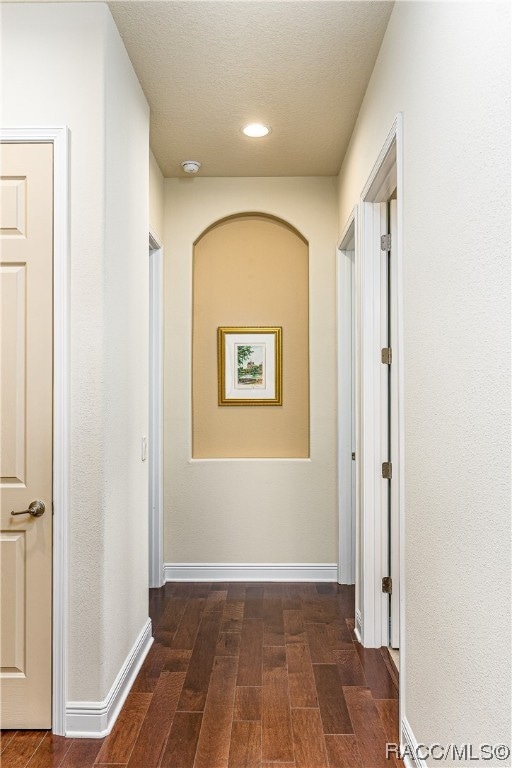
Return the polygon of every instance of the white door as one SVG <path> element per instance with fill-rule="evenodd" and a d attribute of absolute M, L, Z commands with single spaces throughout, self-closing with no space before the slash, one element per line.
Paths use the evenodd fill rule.
<path fill-rule="evenodd" d="M 1 425 L 0 478 L 1 508 L 0 558 L 1 582 L 0 719 L 2 728 L 51 728 L 52 554 L 52 438 L 53 240 L 53 145 L 45 143 L 0 144 L 0 303 Z"/>
<path fill-rule="evenodd" d="M 381 234 L 384 239 L 381 249 L 382 258 L 381 269 L 381 334 L 382 356 L 381 383 L 381 451 L 383 462 L 389 463 L 389 471 L 383 470 L 383 511 L 387 521 L 387 536 L 388 546 L 386 570 L 390 580 L 388 587 L 390 591 L 388 599 L 389 624 L 388 643 L 391 648 L 399 648 L 399 514 L 398 491 L 398 383 L 396 359 L 398 326 L 397 321 L 396 264 L 396 200 L 392 199 L 381 205 Z"/>
<path fill-rule="evenodd" d="M 390 268 L 389 279 L 389 331 L 391 348 L 395 350 L 395 364 L 390 366 L 390 394 L 389 401 L 390 405 L 389 420 L 390 442 L 390 456 L 392 464 L 395 468 L 394 476 L 391 481 L 390 507 L 389 514 L 389 563 L 392 582 L 392 591 L 390 597 L 390 639 L 389 643 L 392 648 L 399 649 L 399 604 L 400 586 L 399 577 L 400 569 L 399 510 L 398 477 L 399 458 L 398 451 L 399 432 L 398 405 L 398 368 L 396 362 L 398 331 L 397 306 L 397 261 L 396 254 L 397 232 L 397 201 L 394 199 L 389 201 L 388 217 L 389 231 L 391 235 L 391 247 L 389 263 Z"/>

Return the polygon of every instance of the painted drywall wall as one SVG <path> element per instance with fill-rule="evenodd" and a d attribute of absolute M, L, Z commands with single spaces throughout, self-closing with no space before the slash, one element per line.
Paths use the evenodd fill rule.
<path fill-rule="evenodd" d="M 195 244 L 193 259 L 193 350 L 192 359 L 193 457 L 198 458 L 308 458 L 309 453 L 309 248 L 303 238 L 294 230 L 280 221 L 262 216 L 243 216 L 229 219 L 212 228 Z M 276 406 L 218 405 L 217 327 L 280 327 L 282 335 L 282 403 Z M 259 396 L 257 390 L 244 392 L 247 398 Z"/>
<path fill-rule="evenodd" d="M 158 240 L 159 244 L 163 244 L 164 216 L 164 181 L 162 173 L 154 156 L 150 149 L 149 156 L 149 219 L 150 231 L 154 237 Z"/>
<path fill-rule="evenodd" d="M 282 563 L 336 563 L 337 521 L 336 505 L 335 294 L 336 194 L 334 178 L 265 178 L 233 179 L 194 178 L 165 180 L 165 329 L 172 329 L 165 337 L 165 400 L 164 447 L 166 467 L 165 486 L 165 562 L 226 563 Z M 258 212 L 280 217 L 296 228 L 309 241 L 310 275 L 310 460 L 191 460 L 191 418 L 192 266 L 193 244 L 205 229 L 223 217 L 246 212 Z"/>
<path fill-rule="evenodd" d="M 404 137 L 404 266 L 406 525 L 406 644 L 404 660 L 406 685 L 404 713 L 420 743 L 510 743 L 510 295 L 510 103 L 510 5 L 490 2 L 460 3 L 405 2 L 395 6 L 339 177 L 340 231 L 359 196 L 397 111 L 403 111 Z"/>
<path fill-rule="evenodd" d="M 148 109 L 106 4 L 33 4 L 2 4 L 2 124 L 7 127 L 68 125 L 71 133 L 71 321 L 71 446 L 69 700 L 101 701 L 106 695 L 147 617 L 147 546 L 147 519 L 141 510 L 147 509 L 147 466 L 140 461 L 141 436 L 147 433 L 147 286 L 148 234 Z"/>
<path fill-rule="evenodd" d="M 104 551 L 103 630 L 104 649 L 108 649 L 109 668 L 105 670 L 103 686 L 108 691 L 148 617 L 148 461 L 142 461 L 142 436 L 148 437 L 149 391 L 149 254 L 148 250 L 149 200 L 148 178 L 149 108 L 114 21 L 108 11 L 105 21 L 105 227 L 104 272 L 105 335 L 103 355 L 104 375 L 104 432 L 105 438 L 103 506 Z"/>

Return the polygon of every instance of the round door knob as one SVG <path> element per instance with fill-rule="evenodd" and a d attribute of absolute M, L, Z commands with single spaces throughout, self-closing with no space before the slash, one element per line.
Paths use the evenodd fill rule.
<path fill-rule="evenodd" d="M 29 514 L 34 517 L 40 517 L 44 514 L 45 510 L 45 503 L 39 500 L 35 500 L 29 504 L 29 509 L 17 512 L 13 511 L 11 513 L 12 516 L 22 515 L 25 514 Z"/>

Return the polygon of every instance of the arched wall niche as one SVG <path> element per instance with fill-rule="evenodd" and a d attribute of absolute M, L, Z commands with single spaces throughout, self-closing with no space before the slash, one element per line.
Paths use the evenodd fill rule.
<path fill-rule="evenodd" d="M 211 223 L 197 238 L 194 242 L 194 247 L 199 243 L 202 238 L 215 228 L 222 225 L 227 222 L 240 219 L 251 218 L 251 219 L 258 218 L 276 222 L 281 224 L 295 234 L 307 245 L 309 245 L 307 238 L 296 228 L 291 224 L 280 217 L 261 211 L 258 212 L 248 211 L 228 215 Z"/>
<path fill-rule="evenodd" d="M 309 458 L 309 248 L 306 239 L 291 225 L 277 217 L 259 213 L 241 213 L 214 222 L 195 241 L 193 254 L 192 439 L 194 458 Z M 282 327 L 283 355 L 283 401 L 281 406 L 218 405 L 217 327 Z"/>

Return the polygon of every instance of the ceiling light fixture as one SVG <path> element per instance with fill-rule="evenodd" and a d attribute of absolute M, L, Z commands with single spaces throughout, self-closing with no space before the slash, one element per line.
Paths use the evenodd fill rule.
<path fill-rule="evenodd" d="M 189 174 L 193 174 L 197 173 L 201 166 L 200 162 L 193 160 L 188 160 L 181 162 L 181 166 L 185 172 Z"/>
<path fill-rule="evenodd" d="M 268 135 L 271 131 L 270 127 L 260 123 L 251 123 L 242 128 L 242 132 L 247 136 L 253 138 L 259 138 Z"/>

